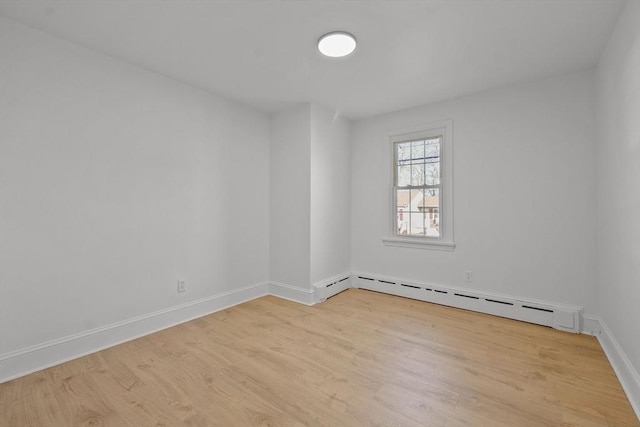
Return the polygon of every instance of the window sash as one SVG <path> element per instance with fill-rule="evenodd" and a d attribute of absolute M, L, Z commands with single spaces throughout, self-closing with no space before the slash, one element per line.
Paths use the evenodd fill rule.
<path fill-rule="evenodd" d="M 442 185 L 430 185 L 432 186 L 406 187 L 402 187 L 394 186 L 393 197 L 393 222 L 393 234 L 397 236 L 409 237 L 413 237 L 422 239 L 441 240 L 443 239 L 442 226 L 443 215 L 442 192 Z M 398 199 L 397 201 L 398 190 L 427 190 L 429 189 L 438 189 L 438 203 L 437 212 L 431 212 L 431 214 L 437 214 L 438 218 L 438 235 L 436 236 L 424 234 L 419 234 L 411 233 L 411 229 L 406 235 L 399 232 L 398 215 L 400 211 L 398 207 Z M 416 214 L 429 215 L 430 213 L 425 206 L 423 211 L 420 211 L 420 206 L 418 206 L 418 211 L 415 211 L 410 208 L 402 212 L 406 215 Z"/>
<path fill-rule="evenodd" d="M 392 199 L 393 203 L 394 219 L 393 234 L 397 236 L 413 237 L 422 239 L 439 240 L 443 239 L 442 225 L 443 213 L 443 172 L 442 167 L 443 143 L 444 139 L 443 135 L 435 135 L 431 136 L 423 136 L 394 141 L 393 144 L 393 165 L 394 169 L 393 178 L 393 195 Z M 431 236 L 424 234 L 411 234 L 411 229 L 407 235 L 399 232 L 399 221 L 398 216 L 399 212 L 397 196 L 399 190 L 422 190 L 423 192 L 432 189 L 438 189 L 438 236 Z M 401 167 L 401 162 L 405 164 L 413 164 L 413 158 L 399 160 L 399 150 L 400 144 L 412 143 L 423 141 L 433 141 L 438 140 L 438 184 L 408 185 L 398 186 L 399 165 Z M 405 213 L 410 216 L 413 212 L 410 207 Z M 427 157 L 425 152 L 422 159 L 425 166 Z M 428 214 L 425 210 L 422 214 Z"/>

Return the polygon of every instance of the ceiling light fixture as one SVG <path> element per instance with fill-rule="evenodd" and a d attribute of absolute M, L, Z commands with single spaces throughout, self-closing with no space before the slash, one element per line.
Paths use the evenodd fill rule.
<path fill-rule="evenodd" d="M 318 49 L 323 55 L 335 58 L 347 56 L 355 50 L 356 46 L 356 39 L 352 34 L 342 31 L 335 31 L 323 35 L 318 41 Z"/>

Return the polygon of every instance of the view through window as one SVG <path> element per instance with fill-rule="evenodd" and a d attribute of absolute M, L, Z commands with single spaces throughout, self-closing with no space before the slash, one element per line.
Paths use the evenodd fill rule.
<path fill-rule="evenodd" d="M 395 166 L 394 189 L 396 217 L 395 234 L 400 235 L 423 237 L 440 238 L 441 190 L 441 168 L 440 164 L 442 137 L 436 137 L 416 140 L 397 142 L 394 145 Z"/>

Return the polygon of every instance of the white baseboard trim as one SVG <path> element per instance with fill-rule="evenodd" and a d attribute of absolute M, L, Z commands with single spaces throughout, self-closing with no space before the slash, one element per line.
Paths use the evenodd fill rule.
<path fill-rule="evenodd" d="M 584 332 L 596 336 L 615 372 L 622 386 L 637 417 L 640 421 L 640 375 L 633 365 L 609 328 L 602 318 L 595 316 L 585 316 L 585 320 L 591 323 L 591 328 Z"/>
<path fill-rule="evenodd" d="M 315 304 L 316 302 L 315 290 L 311 289 L 305 289 L 279 282 L 269 281 L 269 293 L 274 296 L 284 299 L 310 306 Z"/>
<path fill-rule="evenodd" d="M 104 326 L 0 355 L 0 383 L 4 382 L 81 357 L 176 325 L 219 311 L 268 294 L 270 287 L 268 283 L 264 282 L 208 297 Z"/>
<path fill-rule="evenodd" d="M 317 302 L 322 302 L 331 297 L 351 287 L 350 272 L 345 272 L 340 274 L 324 279 L 313 284 L 315 290 Z"/>

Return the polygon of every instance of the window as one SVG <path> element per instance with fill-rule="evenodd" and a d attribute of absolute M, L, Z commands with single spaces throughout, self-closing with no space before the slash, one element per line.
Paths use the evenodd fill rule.
<path fill-rule="evenodd" d="M 389 136 L 392 147 L 392 178 L 393 182 L 392 201 L 392 237 L 383 239 L 385 245 L 446 250 L 452 250 L 455 246 L 453 240 L 452 138 L 451 140 L 452 124 L 450 120 L 416 129 L 393 132 Z"/>
<path fill-rule="evenodd" d="M 438 137 L 394 143 L 394 155 L 395 159 L 394 176 L 394 189 L 396 212 L 396 218 L 395 235 L 401 235 L 440 238 L 439 221 L 439 213 L 441 189 L 440 178 L 440 153 L 442 137 Z"/>

